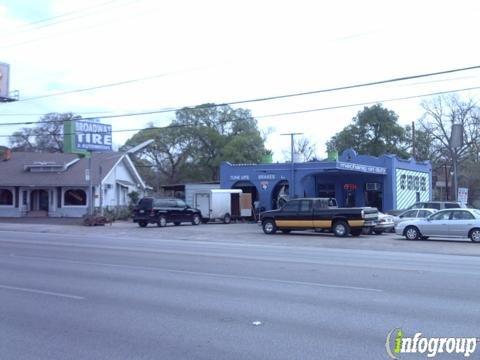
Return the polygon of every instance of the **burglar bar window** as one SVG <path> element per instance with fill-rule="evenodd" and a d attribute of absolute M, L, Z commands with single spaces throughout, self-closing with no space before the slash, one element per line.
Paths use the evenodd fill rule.
<path fill-rule="evenodd" d="M 0 205 L 13 205 L 13 192 L 7 189 L 0 189 Z"/>
<path fill-rule="evenodd" d="M 67 206 L 85 206 L 87 202 L 86 199 L 86 193 L 84 190 L 78 189 L 70 189 L 72 190 L 67 190 L 64 195 L 64 205 Z"/>

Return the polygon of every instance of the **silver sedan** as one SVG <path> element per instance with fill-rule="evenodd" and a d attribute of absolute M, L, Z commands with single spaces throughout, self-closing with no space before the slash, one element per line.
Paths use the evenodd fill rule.
<path fill-rule="evenodd" d="M 431 237 L 454 237 L 469 238 L 474 242 L 480 242 L 480 210 L 463 208 L 461 209 L 447 209 L 439 211 L 424 219 L 407 220 L 399 223 L 395 229 L 396 234 L 404 236 L 409 240 L 424 239 Z"/>

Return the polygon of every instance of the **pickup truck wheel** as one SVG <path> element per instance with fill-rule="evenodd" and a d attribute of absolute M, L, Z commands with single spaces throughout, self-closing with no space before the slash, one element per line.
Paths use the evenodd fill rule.
<path fill-rule="evenodd" d="M 353 237 L 357 237 L 361 235 L 362 233 L 362 229 L 352 229 L 350 232 L 350 233 Z"/>
<path fill-rule="evenodd" d="M 223 218 L 223 223 L 225 224 L 229 224 L 231 222 L 231 218 L 230 214 L 225 214 Z"/>
<path fill-rule="evenodd" d="M 340 237 L 344 237 L 348 235 L 350 231 L 348 224 L 344 221 L 343 220 L 339 221 L 336 221 L 333 226 L 333 229 L 332 229 L 335 236 Z"/>
<path fill-rule="evenodd" d="M 199 215 L 198 214 L 194 214 L 192 218 L 192 225 L 199 225 L 201 221 L 201 219 Z"/>
<path fill-rule="evenodd" d="M 148 223 L 143 221 L 140 221 L 139 223 L 138 221 L 138 225 L 143 228 L 147 226 Z"/>
<path fill-rule="evenodd" d="M 157 226 L 160 227 L 165 227 L 167 225 L 167 221 L 165 216 L 164 215 L 160 215 L 157 222 Z"/>
<path fill-rule="evenodd" d="M 275 223 L 273 219 L 267 219 L 262 222 L 262 228 L 265 234 L 269 234 L 267 235 L 274 234 L 277 230 L 277 228 Z"/>

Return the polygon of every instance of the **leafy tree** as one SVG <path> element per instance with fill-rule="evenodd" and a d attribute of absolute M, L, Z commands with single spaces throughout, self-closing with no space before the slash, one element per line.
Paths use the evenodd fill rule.
<path fill-rule="evenodd" d="M 185 175 L 188 166 L 187 162 L 191 154 L 191 143 L 189 135 L 183 131 L 183 129 L 178 127 L 162 128 L 156 128 L 151 125 L 150 127 L 142 130 L 137 133 L 125 143 L 121 150 L 124 151 L 141 143 L 148 140 L 153 139 L 153 143 L 134 155 L 134 158 L 141 174 L 148 182 L 157 184 L 160 182 L 171 184 L 177 183 L 185 180 Z M 151 182 L 153 177 L 155 180 Z"/>
<path fill-rule="evenodd" d="M 255 163 L 260 162 L 262 158 L 267 152 L 264 145 L 264 140 L 257 126 L 257 122 L 252 116 L 250 111 L 242 108 L 234 109 L 229 106 L 214 106 L 214 104 L 205 104 L 192 108 L 185 108 L 176 112 L 176 119 L 172 124 L 185 126 L 185 131 L 189 133 L 195 151 L 192 155 L 193 162 L 204 177 L 209 180 L 219 180 L 219 166 L 222 161 L 229 161 L 239 163 Z"/>
<path fill-rule="evenodd" d="M 269 151 L 264 148 L 264 139 L 258 129 L 256 120 L 252 117 L 250 111 L 243 109 L 233 109 L 228 106 L 215 106 L 211 103 L 191 108 L 185 108 L 177 111 L 175 118 L 168 128 L 149 128 L 141 131 L 128 140 L 123 149 L 129 148 L 149 139 L 154 139 L 155 142 L 138 153 L 136 162 L 143 161 L 143 167 L 149 166 L 150 170 L 145 170 L 141 173 L 147 178 L 155 177 L 154 183 L 165 183 L 170 184 L 188 181 L 207 181 L 219 179 L 219 166 L 222 161 L 228 161 L 242 163 L 253 163 L 260 162 L 262 158 Z"/>
<path fill-rule="evenodd" d="M 332 137 L 327 143 L 327 151 L 337 150 L 341 152 L 348 148 L 353 148 L 360 153 L 378 156 L 386 153 L 395 154 L 404 158 L 409 158 L 406 132 L 404 128 L 398 124 L 398 117 L 396 113 L 377 104 L 369 107 L 366 107 L 353 118 L 353 123 Z"/>
<path fill-rule="evenodd" d="M 36 126 L 32 128 L 25 127 L 20 130 L 13 133 L 9 139 L 10 145 L 14 151 L 26 151 L 63 152 L 63 125 L 66 120 L 80 119 L 81 117 L 72 113 L 50 113 L 41 117 Z"/>

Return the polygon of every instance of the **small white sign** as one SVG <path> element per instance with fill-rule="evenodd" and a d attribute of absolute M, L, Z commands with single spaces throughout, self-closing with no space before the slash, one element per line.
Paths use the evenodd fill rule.
<path fill-rule="evenodd" d="M 467 204 L 468 200 L 468 188 L 459 187 L 458 190 L 458 202 L 462 203 L 463 204 Z"/>

